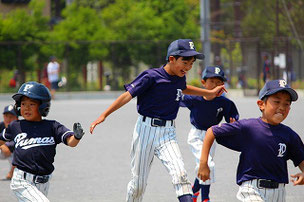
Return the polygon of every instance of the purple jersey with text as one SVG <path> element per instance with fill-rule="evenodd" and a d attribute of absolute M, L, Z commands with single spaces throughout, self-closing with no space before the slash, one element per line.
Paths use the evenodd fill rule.
<path fill-rule="evenodd" d="M 238 111 L 234 103 L 229 99 L 223 96 L 217 97 L 211 100 L 205 100 L 203 97 L 197 96 L 184 95 L 184 96 L 180 104 L 181 107 L 187 107 L 191 111 L 190 116 L 190 120 L 192 125 L 201 130 L 207 130 L 208 128 L 221 122 L 224 116 L 226 121 L 226 122 L 230 123 L 230 118 L 234 118 L 235 120 L 239 119 Z"/>
<path fill-rule="evenodd" d="M 155 118 L 159 118 L 165 120 L 172 120 L 176 118 L 178 111 L 179 107 L 179 103 L 181 99 L 182 95 L 182 90 L 186 89 L 186 80 L 185 76 L 183 77 L 174 76 L 170 75 L 165 71 L 164 66 L 159 68 L 149 69 L 141 73 L 134 81 L 129 84 L 125 84 L 125 89 L 131 93 L 132 97 L 137 97 L 137 109 L 139 114 L 150 117 Z"/>
<path fill-rule="evenodd" d="M 6 141 L 14 140 L 15 144 L 15 148 L 13 162 L 12 164 L 19 169 L 32 174 L 39 175 L 48 175 L 52 173 L 54 169 L 53 163 L 56 152 L 56 145 L 63 142 L 67 145 L 66 139 L 74 134 L 74 133 L 61 124 L 56 121 L 52 120 L 44 120 L 37 122 L 28 121 L 24 120 L 20 120 L 12 122 L 7 129 L 3 130 L 0 139 Z"/>
<path fill-rule="evenodd" d="M 241 151 L 237 172 L 237 184 L 241 184 L 242 182 L 254 179 L 263 179 L 272 180 L 281 183 L 288 183 L 287 160 L 291 159 L 296 167 L 304 160 L 304 146 L 302 141 L 296 132 L 295 132 L 289 127 L 282 124 L 276 125 L 271 125 L 264 122 L 259 118 L 246 119 L 231 123 L 226 123 L 211 127 L 218 143 L 229 148 L 236 148 L 237 151 Z"/>

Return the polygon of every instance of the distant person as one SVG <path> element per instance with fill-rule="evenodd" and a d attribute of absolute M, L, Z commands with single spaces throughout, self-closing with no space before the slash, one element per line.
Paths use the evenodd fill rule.
<path fill-rule="evenodd" d="M 8 159 L 9 163 L 11 168 L 6 177 L 7 180 L 10 180 L 12 177 L 14 169 L 15 168 L 12 164 L 13 155 L 12 154 L 14 150 L 14 145 L 15 147 L 14 141 L 9 141 L 11 142 L 6 142 L 6 143 L 0 146 L 0 159 Z M 15 112 L 14 107 L 13 105 L 9 105 L 5 107 L 3 113 L 3 122 L 0 122 L 0 133 L 6 128 L 7 128 L 9 124 L 13 121 L 18 120 L 18 117 L 16 113 Z"/>
<path fill-rule="evenodd" d="M 50 82 L 51 86 L 51 96 L 53 100 L 55 97 L 55 93 L 58 88 L 59 76 L 60 70 L 60 66 L 58 62 L 57 63 L 56 58 L 55 56 L 51 56 L 50 58 L 50 62 L 48 64 L 47 69 L 48 81 Z"/>

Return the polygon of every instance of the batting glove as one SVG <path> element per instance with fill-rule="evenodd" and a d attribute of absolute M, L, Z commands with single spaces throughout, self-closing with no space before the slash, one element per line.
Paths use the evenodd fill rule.
<path fill-rule="evenodd" d="M 74 123 L 73 128 L 74 135 L 75 139 L 80 140 L 83 136 L 85 134 L 82 127 L 80 123 Z"/>

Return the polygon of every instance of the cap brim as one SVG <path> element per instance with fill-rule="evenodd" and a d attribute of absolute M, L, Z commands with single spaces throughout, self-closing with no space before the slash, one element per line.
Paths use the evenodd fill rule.
<path fill-rule="evenodd" d="M 295 90 L 294 90 L 291 88 L 287 88 L 289 87 L 285 88 L 284 88 L 272 90 L 267 93 L 262 97 L 265 98 L 263 97 L 268 96 L 276 93 L 282 91 L 286 91 L 290 94 L 291 98 L 291 101 L 296 101 L 298 99 L 298 95 Z"/>
<path fill-rule="evenodd" d="M 204 59 L 205 58 L 204 54 L 198 52 L 193 50 L 194 51 L 188 51 L 178 54 L 179 56 L 188 57 L 194 56 L 198 59 Z"/>
<path fill-rule="evenodd" d="M 217 74 L 209 74 L 208 76 L 204 76 L 203 79 L 208 78 L 212 78 L 217 77 L 223 80 L 223 81 L 227 81 L 227 79 L 226 78 L 221 76 Z"/>

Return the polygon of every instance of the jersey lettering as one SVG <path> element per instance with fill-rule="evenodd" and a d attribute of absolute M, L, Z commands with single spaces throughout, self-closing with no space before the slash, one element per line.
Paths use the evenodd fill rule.
<path fill-rule="evenodd" d="M 277 157 L 283 157 L 285 152 L 286 152 L 286 144 L 282 143 L 279 143 L 279 155 L 278 153 Z"/>
<path fill-rule="evenodd" d="M 177 96 L 175 101 L 180 101 L 180 98 L 184 99 L 183 98 L 184 96 L 181 89 L 177 89 Z"/>
<path fill-rule="evenodd" d="M 217 111 L 216 118 L 219 114 L 219 113 L 223 111 L 223 108 L 221 107 L 217 109 Z"/>
<path fill-rule="evenodd" d="M 15 147 L 15 148 L 19 147 L 26 150 L 27 149 L 34 147 L 41 146 L 54 145 L 55 143 L 54 137 L 43 137 L 29 138 L 25 138 L 27 137 L 27 133 L 21 133 L 17 135 L 14 140 L 16 142 Z"/>

